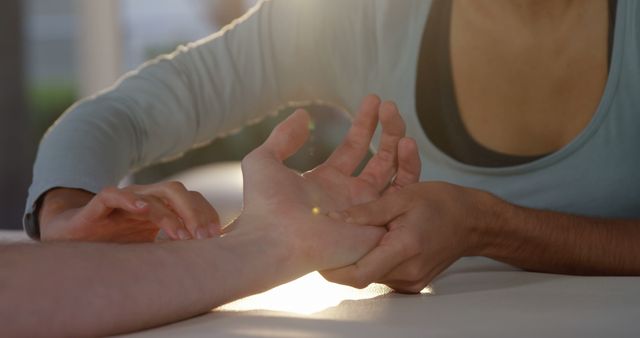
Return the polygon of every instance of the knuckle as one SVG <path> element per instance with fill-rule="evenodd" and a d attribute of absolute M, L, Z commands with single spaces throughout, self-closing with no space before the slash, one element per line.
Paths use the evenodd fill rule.
<path fill-rule="evenodd" d="M 98 195 L 103 196 L 109 196 L 116 195 L 119 193 L 119 189 L 113 186 L 109 186 L 103 188 Z"/>
<path fill-rule="evenodd" d="M 376 155 L 378 159 L 386 163 L 395 163 L 396 159 L 396 153 L 395 149 L 397 149 L 392 145 L 382 145 L 379 149 Z"/>
<path fill-rule="evenodd" d="M 185 191 L 187 190 L 183 183 L 178 181 L 170 181 L 166 183 L 166 187 L 173 191 Z"/>
<path fill-rule="evenodd" d="M 189 191 L 189 193 L 193 199 L 194 198 L 200 200 L 206 200 L 206 199 L 203 194 L 197 191 Z"/>

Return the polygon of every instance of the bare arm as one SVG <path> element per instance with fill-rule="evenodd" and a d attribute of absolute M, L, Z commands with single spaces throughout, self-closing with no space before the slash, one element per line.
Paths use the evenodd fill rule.
<path fill-rule="evenodd" d="M 332 210 L 338 205 L 348 206 L 377 198 L 392 177 L 408 184 L 418 179 L 419 168 L 415 166 L 419 160 L 415 147 L 405 148 L 404 125 L 394 105 L 381 104 L 377 97 L 368 97 L 363 102 L 362 108 L 344 142 L 327 161 L 312 171 L 302 175 L 285 167 L 282 162 L 297 151 L 309 137 L 309 116 L 300 110 L 277 127 L 265 143 L 247 156 L 243 162 L 244 190 L 244 208 L 241 216 L 218 238 L 197 241 L 128 245 L 65 243 L 0 247 L 0 327 L 10 336 L 102 336 L 147 328 L 197 315 L 227 302 L 265 290 L 315 270 L 329 269 L 351 264 L 373 248 L 384 233 L 383 229 L 346 224 L 311 210 Z M 365 154 L 379 119 L 382 125 L 380 152 L 370 160 L 360 176 L 351 176 Z M 409 154 L 410 161 L 402 161 Z"/>
<path fill-rule="evenodd" d="M 479 250 L 478 254 L 492 258 L 529 270 L 556 273 L 588 275 L 640 275 L 640 220 L 619 220 L 591 218 L 524 208 L 501 202 L 497 210 L 495 222 L 489 222 L 479 228 Z"/>
<path fill-rule="evenodd" d="M 104 336 L 148 328 L 198 315 L 227 302 L 262 291 L 301 275 L 300 265 L 288 264 L 287 244 L 267 233 L 246 234 L 201 241 L 172 242 L 159 245 L 148 244 L 128 245 L 70 243 L 39 245 L 11 245 L 0 249 L 0 320 L 3 332 L 9 336 Z"/>
<path fill-rule="evenodd" d="M 358 102 L 345 102 L 344 96 L 360 98 L 349 94 L 357 87 L 363 96 L 368 90 L 368 71 L 351 66 L 356 54 L 352 52 L 353 40 L 360 41 L 357 31 L 340 29 L 342 25 L 350 25 L 350 18 L 359 14 L 358 10 L 346 10 L 343 3 L 309 3 L 292 0 L 264 1 L 236 24 L 206 39 L 179 48 L 173 53 L 147 63 L 136 71 L 128 74 L 107 91 L 77 103 L 60 118 L 42 140 L 34 167 L 34 178 L 27 203 L 27 214 L 31 213 L 36 202 L 46 192 L 58 187 L 79 189 L 96 194 L 106 187 L 115 185 L 131 172 L 162 160 L 172 159 L 194 147 L 235 131 L 252 121 L 261 119 L 289 102 L 319 99 L 355 110 Z M 354 1 L 349 6 L 359 9 L 365 1 Z M 31 236 L 35 236 L 37 228 L 26 226 Z M 358 55 L 358 64 L 365 61 Z M 72 235 L 63 239 L 78 239 Z M 354 72 L 363 76 L 352 76 Z M 194 237 L 198 232 L 190 231 Z"/>
<path fill-rule="evenodd" d="M 384 283 L 399 291 L 411 293 L 419 292 L 457 259 L 467 256 L 485 256 L 529 270 L 542 272 L 587 275 L 640 275 L 640 220 L 620 220 L 588 218 L 553 212 L 521 208 L 485 192 L 440 182 L 426 182 L 407 186 L 368 204 L 357 206 L 331 216 L 352 223 L 386 226 L 389 230 L 378 247 L 353 266 L 325 273 L 325 277 L 335 282 L 362 287 L 374 282 Z"/>

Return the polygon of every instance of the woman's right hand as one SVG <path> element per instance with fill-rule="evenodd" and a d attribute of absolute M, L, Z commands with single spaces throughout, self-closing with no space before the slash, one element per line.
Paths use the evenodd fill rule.
<path fill-rule="evenodd" d="M 44 199 L 39 216 L 41 237 L 42 241 L 65 241 L 69 240 L 80 241 L 116 242 L 130 243 L 135 242 L 153 242 L 162 229 L 171 240 L 201 239 L 219 236 L 221 228 L 218 213 L 200 193 L 187 190 L 180 182 L 164 182 L 151 185 L 134 185 L 124 188 L 107 188 L 96 195 L 83 190 L 67 189 L 55 189 L 48 192 Z"/>

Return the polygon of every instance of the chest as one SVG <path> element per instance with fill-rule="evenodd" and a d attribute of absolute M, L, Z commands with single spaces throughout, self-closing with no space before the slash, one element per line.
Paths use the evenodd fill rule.
<path fill-rule="evenodd" d="M 588 125 L 600 102 L 607 79 L 608 69 L 608 17 L 605 2 L 601 12 L 595 9 L 574 17 L 562 25 L 552 22 L 545 22 L 533 25 L 506 20 L 481 20 L 464 8 L 464 2 L 454 1 L 451 20 L 451 59 L 453 83 L 462 121 L 472 137 L 486 147 L 503 153 L 519 155 L 536 155 L 554 152 L 570 142 Z"/>

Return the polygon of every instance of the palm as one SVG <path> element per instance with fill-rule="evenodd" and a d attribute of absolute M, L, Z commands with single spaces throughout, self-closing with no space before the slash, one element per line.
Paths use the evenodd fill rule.
<path fill-rule="evenodd" d="M 304 179 L 309 180 L 309 186 L 318 187 L 321 192 L 317 194 L 324 196 L 327 199 L 318 203 L 325 210 L 340 210 L 355 205 L 369 202 L 378 198 L 381 192 L 371 183 L 360 177 L 355 177 L 346 175 L 336 168 L 326 164 L 324 164 L 319 167 L 309 172 L 304 174 Z"/>
<path fill-rule="evenodd" d="M 270 163 L 265 167 L 264 162 L 259 175 L 266 178 L 256 182 L 247 184 L 247 192 L 245 196 L 245 205 L 262 204 L 273 211 L 290 215 L 300 213 L 306 215 L 323 213 L 327 211 L 344 209 L 354 205 L 365 203 L 378 198 L 380 193 L 372 184 L 361 178 L 346 175 L 330 165 L 324 164 L 313 170 L 302 175 L 277 163 Z M 252 170 L 244 170 L 247 176 L 252 174 Z"/>
<path fill-rule="evenodd" d="M 288 234 L 302 242 L 314 243 L 314 248 L 325 248 L 309 254 L 320 257 L 320 266 L 327 268 L 350 264 L 373 248 L 384 233 L 382 229 L 348 225 L 325 216 L 326 212 L 345 209 L 357 204 L 365 203 L 377 199 L 386 188 L 392 177 L 397 173 L 397 155 L 398 143 L 404 136 L 404 124 L 395 107 L 387 105 L 387 113 L 381 108 L 380 114 L 383 127 L 380 152 L 370 160 L 360 176 L 352 177 L 353 172 L 368 152 L 368 145 L 377 125 L 379 102 L 374 97 L 365 101 L 345 141 L 324 164 L 302 175 L 285 167 L 281 162 L 297 151 L 308 139 L 308 115 L 297 114 L 278 127 L 266 142 L 243 161 L 243 172 L 245 183 L 245 210 L 242 215 L 275 215 L 283 217 L 293 226 L 287 229 Z M 351 252 L 328 253 L 330 247 L 353 247 Z"/>

